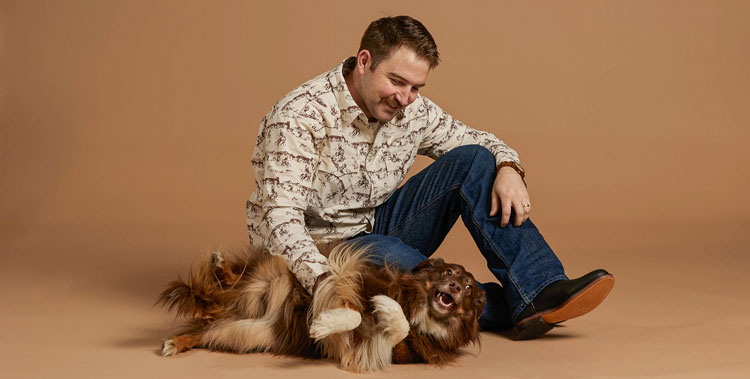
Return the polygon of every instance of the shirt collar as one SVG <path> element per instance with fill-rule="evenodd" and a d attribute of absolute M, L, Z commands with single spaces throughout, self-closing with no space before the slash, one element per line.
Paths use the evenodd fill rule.
<path fill-rule="evenodd" d="M 341 113 L 341 118 L 344 125 L 349 125 L 360 116 L 367 125 L 367 118 L 364 112 L 355 102 L 349 90 L 344 77 L 344 72 L 349 72 L 356 63 L 355 57 L 349 57 L 340 63 L 329 72 L 329 81 L 332 87 L 333 92 Z"/>

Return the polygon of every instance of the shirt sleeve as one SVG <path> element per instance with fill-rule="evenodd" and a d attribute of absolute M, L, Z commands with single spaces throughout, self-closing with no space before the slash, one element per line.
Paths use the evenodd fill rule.
<path fill-rule="evenodd" d="M 310 293 L 317 277 L 329 270 L 328 259 L 319 252 L 306 227 L 304 213 L 307 208 L 310 196 L 314 191 L 312 183 L 319 161 L 319 157 L 312 132 L 308 125 L 295 114 L 281 112 L 267 115 L 261 123 L 261 128 L 253 157 L 253 166 L 261 211 L 264 215 L 258 232 L 263 239 L 263 245 L 271 254 L 281 256 L 286 259 L 290 270 L 306 290 Z"/>
<path fill-rule="evenodd" d="M 437 159 L 450 150 L 459 146 L 477 144 L 485 147 L 491 151 L 498 166 L 501 162 L 512 161 L 520 164 L 518 154 L 501 140 L 491 133 L 473 129 L 451 116 L 430 100 L 423 96 L 417 101 L 422 101 L 427 119 L 426 131 L 420 144 L 418 153 Z"/>

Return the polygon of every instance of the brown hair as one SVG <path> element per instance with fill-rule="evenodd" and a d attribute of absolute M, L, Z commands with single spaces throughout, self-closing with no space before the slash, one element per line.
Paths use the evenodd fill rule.
<path fill-rule="evenodd" d="M 431 69 L 435 68 L 440 61 L 436 43 L 431 35 L 423 24 L 414 18 L 407 16 L 399 16 L 395 17 L 384 17 L 372 22 L 365 31 L 360 44 L 359 51 L 368 50 L 372 58 L 371 70 L 375 69 L 380 62 L 388 58 L 392 51 L 401 46 L 405 46 L 414 50 L 416 54 L 429 62 Z"/>

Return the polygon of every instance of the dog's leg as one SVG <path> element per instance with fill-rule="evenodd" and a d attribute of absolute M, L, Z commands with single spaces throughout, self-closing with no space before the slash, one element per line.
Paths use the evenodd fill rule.
<path fill-rule="evenodd" d="M 212 270 L 217 280 L 222 287 L 227 286 L 231 286 L 235 284 L 239 280 L 239 275 L 233 273 L 231 269 L 223 257 L 222 253 L 220 251 L 216 251 L 211 254 L 210 259 L 211 270 Z"/>
<path fill-rule="evenodd" d="M 238 353 L 276 351 L 275 344 L 277 342 L 273 328 L 275 320 L 270 318 L 264 318 L 262 319 L 222 320 L 215 323 L 202 335 L 200 343 L 208 348 L 216 350 L 226 350 Z"/>
<path fill-rule="evenodd" d="M 369 372 L 382 370 L 390 366 L 393 359 L 393 348 L 409 334 L 409 324 L 399 303 L 386 295 L 378 295 L 369 299 L 374 309 L 373 313 L 375 317 L 376 330 L 372 333 L 368 333 L 350 349 L 342 355 L 341 364 L 344 369 L 355 372 Z"/>
<path fill-rule="evenodd" d="M 341 333 L 350 331 L 358 327 L 361 322 L 361 316 L 359 312 L 349 308 L 336 308 L 321 313 L 314 319 L 310 326 L 310 337 L 317 340 L 327 337 L 333 334 Z"/>
<path fill-rule="evenodd" d="M 289 273 L 284 262 L 280 259 L 270 261 L 258 270 L 252 281 L 248 282 L 241 290 L 242 294 L 236 302 L 237 316 L 248 319 L 262 318 L 282 311 L 283 306 L 289 299 L 290 294 L 293 292 L 295 278 Z"/>
<path fill-rule="evenodd" d="M 201 337 L 201 333 L 187 333 L 185 334 L 179 335 L 165 341 L 162 346 L 162 356 L 169 357 L 188 350 L 198 345 L 200 341 Z"/>
<path fill-rule="evenodd" d="M 309 328 L 310 336 L 316 340 L 320 340 L 334 334 L 348 332 L 358 327 L 362 320 L 359 310 L 359 300 L 357 292 L 360 283 L 352 284 L 350 277 L 337 274 L 333 274 L 320 283 L 313 299 L 311 310 L 312 321 Z"/>
<path fill-rule="evenodd" d="M 270 269 L 271 274 L 268 282 L 259 280 L 252 285 L 244 288 L 243 301 L 237 304 L 243 314 L 254 313 L 260 317 L 229 320 L 218 320 L 205 331 L 201 339 L 201 344 L 213 349 L 222 350 L 228 350 L 240 353 L 255 351 L 278 351 L 277 345 L 278 341 L 274 332 L 274 326 L 277 322 L 292 290 L 290 281 L 295 280 L 287 274 L 274 276 L 274 271 Z M 266 300 L 260 304 L 263 296 Z M 249 304 L 244 302 L 249 300 Z"/>
<path fill-rule="evenodd" d="M 377 295 L 371 298 L 371 302 L 374 308 L 374 314 L 376 317 L 378 326 L 382 328 L 384 335 L 388 337 L 391 344 L 390 349 L 404 339 L 408 335 L 410 327 L 408 322 L 399 303 L 387 296 L 383 295 Z"/>

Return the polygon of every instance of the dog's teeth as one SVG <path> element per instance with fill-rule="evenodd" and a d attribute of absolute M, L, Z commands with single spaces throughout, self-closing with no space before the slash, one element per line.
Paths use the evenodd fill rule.
<path fill-rule="evenodd" d="M 440 292 L 437 296 L 438 303 L 442 306 L 448 308 L 453 307 L 454 302 L 451 296 L 445 293 Z M 450 299 L 447 302 L 446 299 Z"/>

